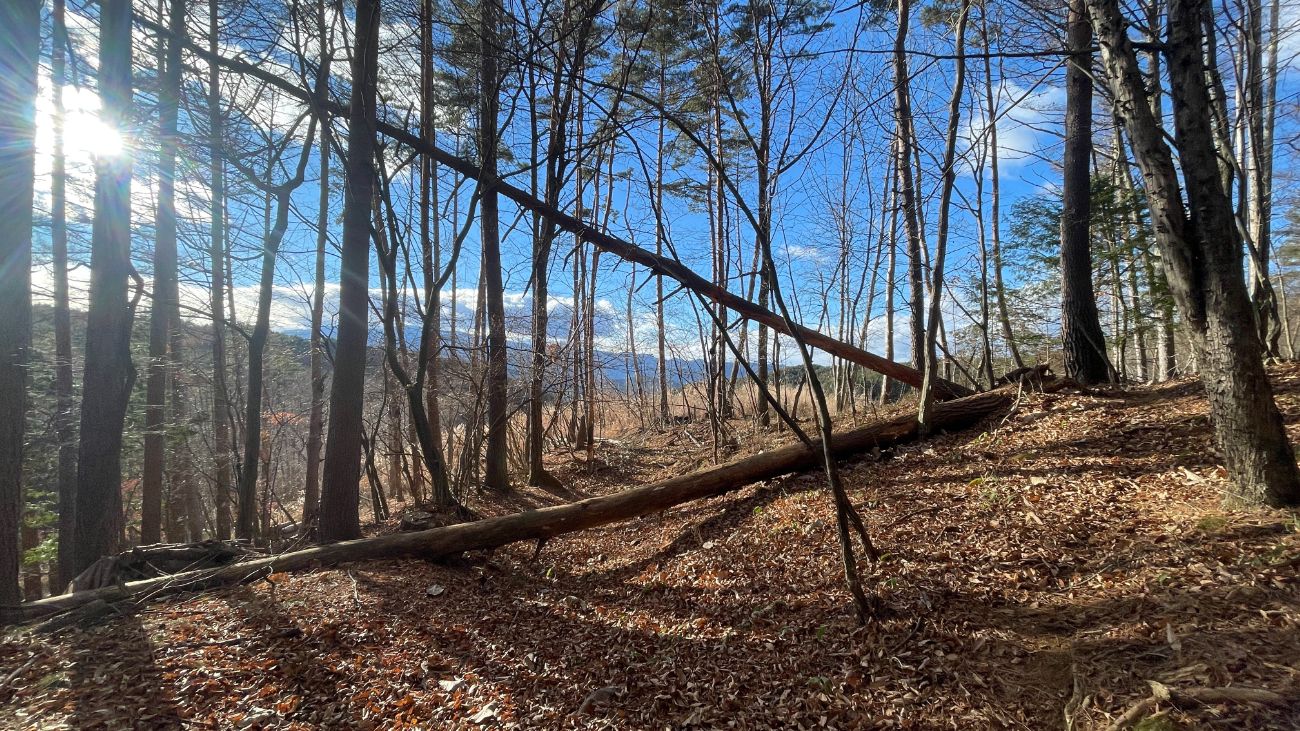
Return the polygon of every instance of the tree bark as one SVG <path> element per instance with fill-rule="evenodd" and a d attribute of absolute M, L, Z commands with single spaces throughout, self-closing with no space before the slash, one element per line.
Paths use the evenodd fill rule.
<path fill-rule="evenodd" d="M 340 273 L 339 316 L 320 509 L 319 538 L 323 543 L 359 537 L 359 494 L 367 340 L 370 233 L 374 182 L 376 95 L 380 9 L 378 0 L 358 0 L 356 8 L 356 30 L 351 73 L 353 82 L 345 172 L 347 181 L 344 207 Z"/>
<path fill-rule="evenodd" d="M 68 267 L 68 237 L 66 215 L 66 159 L 64 149 L 64 114 L 63 89 L 66 79 L 67 34 L 65 0 L 54 0 L 52 11 L 53 38 L 52 47 L 53 141 L 51 185 L 51 237 L 54 290 L 55 374 L 56 406 L 55 426 L 58 439 L 58 550 L 57 571 L 53 572 L 58 588 L 72 580 L 74 520 L 77 471 L 77 453 L 71 318 L 69 300 Z"/>
<path fill-rule="evenodd" d="M 896 184 L 900 194 L 908 256 L 908 270 L 912 366 L 920 375 L 924 370 L 925 316 L 922 254 L 925 246 L 920 228 L 918 207 L 912 164 L 912 149 L 915 143 L 911 131 L 910 73 L 908 69 L 906 43 L 910 21 L 911 0 L 897 0 L 897 28 L 893 50 L 893 56 L 896 134 L 898 143 L 897 151 Z"/>
<path fill-rule="evenodd" d="M 1000 208 L 1001 203 L 998 130 L 999 106 L 995 99 L 991 55 L 984 58 L 985 80 L 985 99 L 989 118 L 988 135 L 991 192 L 991 251 L 995 293 L 1001 330 L 1014 368 L 1023 368 L 1025 364 L 1016 344 L 1007 303 L 1002 261 Z M 982 7 L 981 26 L 982 37 L 988 50 L 990 35 L 988 28 L 988 4 Z M 999 61 L 999 74 L 1002 67 Z"/>
<path fill-rule="evenodd" d="M 213 399 L 212 414 L 214 473 L 214 494 L 216 537 L 221 541 L 231 536 L 232 467 L 231 432 L 231 405 L 226 380 L 226 346 L 225 342 L 226 310 L 225 256 L 226 250 L 224 144 L 219 65 L 210 62 L 208 90 L 211 193 L 210 247 L 209 256 L 211 272 L 210 304 L 212 315 L 212 341 Z M 219 44 L 219 0 L 209 0 L 209 54 L 215 57 Z"/>
<path fill-rule="evenodd" d="M 501 15 L 500 0 L 482 0 L 480 24 L 480 99 L 478 127 L 479 154 L 484 182 L 480 204 L 480 225 L 488 323 L 486 371 L 487 430 L 484 483 L 487 488 L 500 491 L 509 490 L 508 458 L 507 363 L 503 277 L 500 248 L 499 215 L 499 197 L 496 185 L 497 173 L 498 120 L 500 76 L 497 69 L 498 29 Z"/>
<path fill-rule="evenodd" d="M 323 324 L 326 266 L 326 253 L 330 215 L 330 163 L 329 120 L 323 113 L 319 122 L 319 195 L 317 217 L 314 282 L 311 304 L 310 372 L 311 384 L 311 400 L 306 447 L 306 470 L 302 519 L 303 531 L 309 534 L 315 530 L 319 512 L 322 438 L 324 429 L 325 343 Z M 326 0 L 317 0 L 316 21 L 320 37 L 317 84 L 317 93 L 323 98 L 328 97 L 328 84 L 332 53 L 328 43 L 329 34 L 325 12 Z"/>
<path fill-rule="evenodd" d="M 92 238 L 91 276 L 82 392 L 94 396 L 82 399 L 75 536 L 74 571 L 79 573 L 103 555 L 111 554 L 117 546 L 121 527 L 121 455 L 128 398 L 135 374 L 130 355 L 130 338 L 134 306 L 128 299 L 128 281 L 136 275 L 130 259 L 130 232 L 132 163 L 129 153 L 100 156 L 96 162 L 95 211 Z M 101 119 L 110 129 L 125 130 L 130 119 L 132 6 L 130 0 L 110 0 L 100 6 L 99 84 L 102 104 Z"/>
<path fill-rule="evenodd" d="M 440 211 L 440 186 L 438 164 L 428 155 L 421 155 L 421 194 L 420 231 L 423 260 L 423 283 L 427 303 L 420 344 L 420 360 L 416 369 L 424 368 L 423 422 L 420 415 L 421 410 L 414 405 L 409 409 L 411 424 L 429 473 L 432 501 L 440 508 L 449 508 L 455 503 L 448 480 L 446 455 L 442 450 L 441 436 L 442 432 L 439 394 L 442 341 L 441 261 L 442 256 L 440 219 L 430 219 L 430 214 Z M 432 0 L 422 0 L 421 9 L 423 15 L 421 39 L 421 137 L 431 145 L 436 143 L 432 25 L 434 7 Z M 454 311 L 452 326 L 454 333 Z"/>
<path fill-rule="evenodd" d="M 1067 49 L 1075 54 L 1066 65 L 1066 100 L 1060 248 L 1061 292 L 1061 333 L 1066 373 L 1086 386 L 1110 381 L 1111 368 L 1105 350 L 1105 337 L 1099 320 L 1093 283 L 1090 233 L 1092 124 L 1091 33 L 1084 0 L 1070 0 L 1067 22 Z"/>
<path fill-rule="evenodd" d="M 166 401 L 171 331 L 175 324 L 171 320 L 177 297 L 177 227 L 175 201 L 176 158 L 178 149 L 177 124 L 180 78 L 181 49 L 185 32 L 185 0 L 170 0 L 169 22 L 171 33 L 166 37 L 164 53 L 160 54 L 162 65 L 158 99 L 160 153 L 159 157 L 153 265 L 153 295 L 151 306 L 142 485 L 141 541 L 144 545 L 161 542 L 164 475 L 166 468 Z"/>
<path fill-rule="evenodd" d="M 243 460 L 238 480 L 238 518 L 236 524 L 236 537 L 250 540 L 258 534 L 256 493 L 258 470 L 262 448 L 262 420 L 264 388 L 264 358 L 266 345 L 270 334 L 270 316 L 278 251 L 288 226 L 289 205 L 292 192 L 302 181 L 301 174 L 296 180 L 279 188 L 274 193 L 276 200 L 276 220 L 263 242 L 262 269 L 259 285 L 257 307 L 253 329 L 248 339 L 248 384 L 245 407 Z M 310 155 L 310 142 L 302 154 L 302 162 Z M 314 128 L 307 137 L 314 139 Z"/>
<path fill-rule="evenodd" d="M 971 0 L 962 0 L 954 31 L 957 59 L 955 63 L 943 160 L 941 190 L 936 237 L 936 246 L 933 258 L 930 291 L 929 313 L 924 346 L 924 377 L 917 420 L 925 431 L 931 428 L 930 417 L 933 401 L 933 385 L 938 376 L 937 339 L 942 323 L 942 312 L 941 308 L 952 197 L 956 181 L 956 147 L 961 118 L 961 108 L 964 91 L 966 69 L 965 58 L 965 34 Z"/>
<path fill-rule="evenodd" d="M 27 363 L 31 341 L 31 259 L 35 156 L 35 107 L 40 39 L 40 0 L 13 0 L 0 6 L 0 48 L 4 49 L 6 71 L 0 77 L 0 169 L 0 219 L 5 222 L 0 234 L 0 410 L 6 415 L 0 419 L 0 604 L 15 604 L 20 601 L 19 580 L 22 551 L 20 536 L 24 502 L 22 476 L 27 396 Z"/>
<path fill-rule="evenodd" d="M 1261 346 L 1256 328 L 1245 326 L 1252 317 L 1241 260 L 1242 242 L 1230 202 L 1219 174 L 1202 51 L 1200 16 L 1203 0 L 1173 0 L 1169 7 L 1169 64 L 1177 145 L 1189 209 L 1185 209 L 1172 155 L 1150 107 L 1118 0 L 1089 0 L 1089 13 L 1102 53 L 1104 75 L 1131 140 L 1134 154 L 1144 177 L 1155 230 L 1167 276 L 1197 356 L 1219 447 L 1238 494 L 1245 502 L 1284 505 L 1300 504 L 1300 476 L 1263 366 Z"/>

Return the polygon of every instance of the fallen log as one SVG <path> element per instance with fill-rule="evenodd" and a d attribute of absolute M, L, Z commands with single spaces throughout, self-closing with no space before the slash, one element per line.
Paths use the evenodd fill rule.
<path fill-rule="evenodd" d="M 433 529 L 346 541 L 202 571 L 194 571 L 44 599 L 5 609 L 2 619 L 7 623 L 23 622 L 70 610 L 98 600 L 109 602 L 137 596 L 155 597 L 194 589 L 253 581 L 275 572 L 289 572 L 356 561 L 407 556 L 436 557 L 528 540 L 538 540 L 655 513 L 689 501 L 719 495 L 763 480 L 821 465 L 821 443 L 814 441 L 812 447 L 796 443 L 713 467 L 609 495 L 556 506 Z M 832 436 L 832 452 L 840 458 L 911 441 L 920 434 L 915 416 L 905 415 Z M 936 405 L 930 429 L 952 431 L 969 427 L 992 414 L 1009 408 L 1016 396 L 1015 388 L 1007 387 Z"/>
<path fill-rule="evenodd" d="M 809 345 L 915 388 L 921 388 L 923 375 L 920 370 L 890 360 L 797 323 L 793 333 L 780 315 L 733 293 L 694 272 L 677 260 L 662 256 L 606 233 L 546 203 L 530 193 L 499 178 L 486 180 L 481 168 L 471 161 L 448 152 L 419 135 L 379 119 L 375 125 L 376 131 L 403 144 L 467 178 L 479 181 L 523 208 L 547 218 L 560 228 L 577 235 L 600 250 L 675 280 L 684 287 L 716 301 L 745 318 L 765 325 L 780 333 L 798 336 Z M 346 116 L 348 110 L 344 105 L 329 99 L 319 99 L 311 92 L 276 74 L 273 70 L 245 61 L 219 55 L 187 38 L 180 38 L 182 45 L 197 56 L 236 72 L 251 76 L 305 103 L 337 116 Z M 938 378 L 934 384 L 935 395 L 940 399 L 958 398 L 973 393 L 970 388 Z M 137 14 L 134 21 L 141 26 L 164 37 L 172 34 L 169 29 Z"/>

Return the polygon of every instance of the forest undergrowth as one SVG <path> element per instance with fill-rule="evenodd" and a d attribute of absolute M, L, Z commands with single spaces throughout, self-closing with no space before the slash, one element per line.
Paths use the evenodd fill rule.
<path fill-rule="evenodd" d="M 884 556 L 866 578 L 884 607 L 877 621 L 858 627 L 843 587 L 831 500 L 820 473 L 790 476 L 657 515 L 551 540 L 537 555 L 531 543 L 449 562 L 384 561 L 291 575 L 149 605 L 99 625 L 37 636 L 11 634 L 0 645 L 0 726 L 19 728 L 615 728 L 619 729 L 1106 728 L 1131 705 L 1153 694 L 1149 680 L 1174 688 L 1250 686 L 1300 698 L 1300 519 L 1290 511 L 1224 508 L 1225 472 L 1218 464 L 1200 385 L 1186 379 L 1109 396 L 1027 394 L 1008 418 L 848 464 L 844 477 Z M 473 510 L 485 516 L 607 493 L 705 465 L 710 458 L 706 432 L 679 425 L 669 432 L 603 441 L 593 462 L 566 454 L 549 455 L 563 490 L 520 489 L 508 498 L 472 500 Z M 1159 706 L 1138 728 L 1300 728 L 1300 699 L 1289 706 L 1250 704 Z M 1293 441 L 1300 436 L 1300 365 L 1271 370 Z M 738 427 L 738 443 L 749 452 L 769 442 Z"/>

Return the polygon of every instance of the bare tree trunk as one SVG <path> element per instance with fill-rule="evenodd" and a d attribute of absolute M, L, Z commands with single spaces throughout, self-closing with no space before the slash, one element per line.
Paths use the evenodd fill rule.
<path fill-rule="evenodd" d="M 213 399 L 212 418 L 215 486 L 214 501 L 216 509 L 216 537 L 220 540 L 227 540 L 231 534 L 230 506 L 232 501 L 231 437 L 230 432 L 231 408 L 226 380 L 226 358 L 225 335 L 226 318 L 225 301 L 226 294 L 225 277 L 226 242 L 225 211 L 225 165 L 222 151 L 224 143 L 219 66 L 210 62 L 208 95 L 211 156 L 210 160 L 211 192 L 211 242 L 210 246 L 212 331 Z M 219 0 L 209 0 L 209 51 L 215 55 L 219 46 Z"/>
<path fill-rule="evenodd" d="M 598 4 L 585 8 L 579 18 L 572 18 L 575 8 L 566 3 L 556 37 L 555 69 L 550 84 L 551 108 L 547 124 L 547 145 L 543 165 L 545 173 L 543 199 L 551 206 L 558 207 L 567 174 L 567 121 L 573 109 L 575 86 L 573 82 L 585 66 L 589 34 Z M 546 427 L 544 415 L 545 383 L 549 341 L 549 273 L 552 248 L 557 234 L 557 227 L 550 218 L 539 215 L 538 228 L 535 237 L 532 264 L 532 355 L 529 386 L 529 405 L 527 414 L 529 485 L 552 486 L 558 484 L 546 470 L 543 461 Z M 569 49 L 571 35 L 573 44 L 571 59 Z M 571 77 L 566 79 L 564 71 L 567 67 Z"/>
<path fill-rule="evenodd" d="M 965 33 L 969 14 L 970 0 L 963 0 L 957 17 L 954 33 L 956 56 L 953 78 L 953 89 L 949 106 L 949 115 L 942 171 L 942 178 L 936 237 L 936 246 L 932 263 L 928 325 L 924 347 L 925 363 L 924 377 L 917 420 L 923 432 L 931 429 L 930 417 L 933 407 L 933 384 L 938 375 L 936 343 L 942 322 L 941 308 L 952 195 L 956 181 L 956 147 L 961 115 L 966 70 L 965 55 Z"/>
<path fill-rule="evenodd" d="M 273 192 L 276 198 L 276 218 L 263 243 L 262 268 L 254 327 L 248 339 L 248 385 L 245 408 L 243 464 L 240 471 L 238 487 L 239 505 L 236 535 L 242 539 L 253 538 L 257 533 L 257 500 L 256 493 L 259 458 L 261 453 L 265 347 L 270 333 L 270 315 L 278 250 L 288 226 L 289 205 L 292 192 L 301 184 L 306 161 L 310 152 L 310 141 L 299 160 L 299 173 L 294 180 L 280 186 Z M 315 138 L 313 128 L 307 138 Z"/>
<path fill-rule="evenodd" d="M 910 20 L 911 0 L 897 0 L 898 24 L 893 51 L 896 136 L 898 140 L 897 186 L 900 193 L 908 256 L 908 278 L 910 290 L 910 327 L 913 367 L 918 371 L 924 371 L 925 315 L 922 264 L 922 255 L 925 247 L 920 229 L 912 164 L 912 148 L 915 143 L 911 130 L 910 75 L 908 69 L 906 45 Z"/>
<path fill-rule="evenodd" d="M 1016 344 L 1007 303 L 1001 252 L 999 143 L 998 138 L 998 122 L 1001 105 L 995 102 L 991 55 L 984 58 L 986 82 L 985 87 L 985 100 L 989 116 L 988 138 L 991 186 L 991 245 L 992 267 L 999 319 L 1004 340 L 1015 369 L 1023 368 L 1025 364 Z M 983 5 L 981 33 L 987 47 L 989 43 L 988 18 L 988 4 Z"/>
<path fill-rule="evenodd" d="M 1163 381 L 1176 377 L 1178 367 L 1177 346 L 1174 316 L 1174 301 L 1163 265 L 1156 268 L 1149 253 L 1144 264 L 1154 276 L 1149 280 L 1154 283 L 1151 289 L 1159 291 L 1157 329 L 1157 356 L 1158 366 L 1157 381 Z M 1160 126 L 1164 125 L 1163 97 L 1161 80 L 1162 74 L 1161 52 L 1156 47 L 1148 53 L 1148 68 L 1146 72 L 1150 92 L 1147 98 L 1155 121 Z M 1147 40 L 1154 46 L 1158 46 L 1163 42 L 1161 9 L 1164 5 L 1158 0 L 1148 0 L 1144 3 Z M 1131 171 L 1126 168 L 1127 174 L 1131 177 Z"/>
<path fill-rule="evenodd" d="M 655 313 L 657 329 L 657 380 L 659 396 L 659 414 L 661 423 L 666 425 L 670 422 L 666 350 L 665 315 L 663 275 L 659 274 L 655 276 L 655 288 L 656 296 Z M 662 256 L 666 235 L 663 187 L 664 189 L 664 155 L 666 123 L 661 114 L 658 121 L 655 169 L 656 180 L 653 193 L 655 204 L 656 232 L 655 255 Z M 666 62 L 661 53 L 659 57 L 658 80 L 658 95 L 661 103 L 666 101 Z"/>
<path fill-rule="evenodd" d="M 1240 326 L 1250 318 L 1251 306 L 1246 291 L 1241 260 L 1242 243 L 1230 202 L 1219 175 L 1202 48 L 1200 17 L 1203 0 L 1172 0 L 1169 7 L 1169 66 L 1178 153 L 1192 217 L 1185 210 L 1173 157 L 1150 106 L 1118 0 L 1090 0 L 1088 7 L 1102 53 L 1104 73 L 1133 144 L 1134 154 L 1142 171 L 1165 270 L 1194 345 L 1224 462 L 1242 500 L 1284 506 L 1300 502 L 1300 476 L 1263 366 L 1257 330 Z"/>
<path fill-rule="evenodd" d="M 401 387 L 389 372 L 384 379 L 387 405 L 388 447 L 386 474 L 388 482 L 388 493 L 395 501 L 404 501 L 404 478 L 402 468 L 403 457 L 405 453 L 404 424 L 401 405 Z"/>
<path fill-rule="evenodd" d="M 367 344 L 369 251 L 374 175 L 377 64 L 380 9 L 378 0 L 357 0 L 356 31 L 351 74 L 353 82 L 345 172 L 347 179 L 343 218 L 340 273 L 339 315 L 322 486 L 319 540 L 327 542 L 359 537 L 359 486 Z"/>
<path fill-rule="evenodd" d="M 66 79 L 66 53 L 68 41 L 64 0 L 54 0 L 52 16 L 53 31 L 52 54 L 53 135 L 51 189 L 51 236 L 54 289 L 55 373 L 56 407 L 55 423 L 58 440 L 58 555 L 57 570 L 54 574 L 57 587 L 62 587 L 72 580 L 75 497 L 77 474 L 77 454 L 71 319 L 69 301 L 68 266 L 68 238 L 66 216 L 66 161 L 64 149 L 64 114 L 63 89 Z"/>
<path fill-rule="evenodd" d="M 4 49 L 6 70 L 0 77 L 0 138 L 6 141 L 0 145 L 0 215 L 5 224 L 0 234 L 0 345 L 0 408 L 6 415 L 0 422 L 0 604 L 17 604 L 21 599 L 19 580 L 22 549 L 20 534 L 24 507 L 22 474 L 27 396 L 27 364 L 31 339 L 31 259 L 35 158 L 35 110 L 40 39 L 40 0 L 15 0 L 0 7 L 0 48 Z M 123 8 L 104 8 L 105 17 Z M 109 21 L 109 30 L 115 30 L 116 17 Z M 112 74 L 110 69 L 109 82 L 121 80 Z M 125 8 L 129 28 L 129 5 Z M 110 58 L 113 36 L 109 36 Z"/>
<path fill-rule="evenodd" d="M 307 535 L 315 530 L 319 512 L 322 439 L 324 430 L 325 342 L 323 332 L 326 256 L 330 215 L 330 120 L 322 114 L 319 123 L 319 191 L 314 272 L 314 283 L 311 304 L 310 374 L 311 382 L 311 401 L 306 448 L 306 470 L 302 519 L 302 529 Z M 324 97 L 328 95 L 328 82 L 332 57 L 325 11 L 326 0 L 317 0 L 315 17 L 320 43 L 316 87 L 318 94 Z"/>
<path fill-rule="evenodd" d="M 498 193 L 495 186 L 497 173 L 498 121 L 500 76 L 496 67 L 499 50 L 498 31 L 501 15 L 500 0 L 482 0 L 480 7 L 480 97 L 478 129 L 480 158 L 485 178 L 480 205 L 480 226 L 488 323 L 486 388 L 487 394 L 487 434 L 484 483 L 489 489 L 504 491 L 509 489 L 508 459 L 507 362 L 503 282 L 498 214 Z"/>
<path fill-rule="evenodd" d="M 129 279 L 136 277 L 130 258 L 131 156 L 100 156 L 96 162 L 95 213 L 92 240 L 90 307 L 88 311 L 83 392 L 94 396 L 82 399 L 79 449 L 74 571 L 79 572 L 117 548 L 121 527 L 121 456 L 126 408 L 135 373 L 130 356 L 130 336 L 135 304 L 128 300 Z M 130 0 L 111 0 L 100 5 L 99 80 L 103 122 L 113 129 L 124 129 L 130 117 L 132 8 Z"/>
<path fill-rule="evenodd" d="M 164 51 L 160 48 L 159 60 L 161 67 L 158 103 L 160 148 L 156 208 L 153 289 L 151 308 L 142 484 L 141 541 L 144 545 L 161 542 L 163 494 L 166 465 L 166 400 L 169 365 L 168 353 L 172 327 L 171 316 L 176 306 L 177 292 L 177 255 L 175 193 L 176 158 L 178 149 L 177 122 L 180 85 L 180 59 L 185 30 L 185 0 L 171 0 L 169 14 L 170 34 L 167 38 Z"/>
<path fill-rule="evenodd" d="M 1105 350 L 1105 339 L 1098 316 L 1092 277 L 1090 226 L 1092 123 L 1092 106 L 1091 53 L 1087 53 L 1092 41 L 1084 0 L 1070 0 L 1067 22 L 1067 48 L 1076 55 L 1066 65 L 1066 94 L 1065 143 L 1063 169 L 1060 258 L 1061 290 L 1061 335 L 1066 373 L 1085 385 L 1110 381 L 1110 367 Z"/>
<path fill-rule="evenodd" d="M 42 572 L 40 563 L 36 561 L 23 567 L 21 559 L 25 559 L 27 552 L 37 548 L 40 543 L 39 531 L 28 521 L 24 521 L 21 527 L 21 541 L 20 568 L 23 600 L 29 602 L 41 599 L 43 594 Z"/>
<path fill-rule="evenodd" d="M 421 204 L 420 225 L 426 309 L 420 346 L 420 356 L 425 370 L 423 422 L 418 408 L 410 408 L 412 426 L 424 457 L 424 465 L 429 474 L 432 501 L 440 508 L 450 508 L 455 502 L 448 480 L 446 456 L 442 449 L 442 419 L 439 393 L 441 380 L 440 357 L 443 345 L 441 292 L 445 277 L 441 271 L 442 263 L 441 225 L 439 220 L 429 220 L 430 212 L 440 212 L 440 176 L 437 161 L 425 154 L 421 159 Z M 420 5 L 427 18 L 421 32 L 422 52 L 421 136 L 432 144 L 436 139 L 432 29 L 433 3 L 427 0 Z M 451 274 L 453 278 L 451 327 L 452 343 L 454 348 L 456 322 L 455 267 L 453 262 Z M 452 219 L 458 218 L 458 208 Z"/>
<path fill-rule="evenodd" d="M 258 534 L 257 505 L 257 481 L 263 434 L 264 365 L 265 349 L 270 333 L 270 313 L 278 252 L 288 227 L 289 210 L 293 193 L 303 183 L 315 136 L 316 117 L 312 117 L 293 178 L 274 186 L 269 180 L 279 166 L 284 149 L 269 154 L 266 180 L 258 180 L 252 171 L 235 162 L 253 184 L 262 189 L 267 195 L 266 224 L 263 245 L 262 267 L 253 329 L 248 339 L 248 388 L 245 407 L 244 436 L 244 457 L 238 481 L 239 507 L 236 534 L 241 539 L 251 539 Z M 272 199 L 274 202 L 274 224 L 270 221 Z"/>
<path fill-rule="evenodd" d="M 1268 357 L 1281 357 L 1280 342 L 1282 330 L 1278 309 L 1278 298 L 1270 279 L 1273 151 L 1272 107 L 1275 102 L 1277 11 L 1273 12 L 1269 68 L 1265 66 L 1263 27 L 1263 2 L 1259 0 L 1245 0 L 1246 18 L 1242 48 L 1245 77 L 1241 82 L 1245 128 L 1249 142 L 1250 157 L 1245 162 L 1247 185 L 1247 225 L 1253 254 L 1250 258 L 1250 293 L 1262 344 Z"/>
<path fill-rule="evenodd" d="M 984 161 L 987 150 L 981 150 L 975 153 L 979 160 L 974 176 L 976 187 L 974 214 L 976 222 L 979 251 L 979 298 L 978 325 L 980 339 L 979 346 L 980 354 L 978 371 L 985 387 L 991 388 L 997 383 L 994 371 L 990 323 L 991 319 L 989 289 L 990 260 L 984 209 L 985 204 L 984 189 Z"/>
<path fill-rule="evenodd" d="M 891 152 L 893 164 L 889 169 L 892 175 L 887 175 L 887 186 L 890 190 L 888 213 L 888 255 L 885 310 L 885 358 L 890 361 L 894 361 L 895 317 L 894 313 L 897 282 L 898 230 L 900 207 L 900 188 L 897 167 L 903 161 L 898 149 L 902 139 L 895 135 L 891 141 Z M 886 374 L 881 380 L 879 399 L 880 404 L 887 403 L 891 380 Z"/>

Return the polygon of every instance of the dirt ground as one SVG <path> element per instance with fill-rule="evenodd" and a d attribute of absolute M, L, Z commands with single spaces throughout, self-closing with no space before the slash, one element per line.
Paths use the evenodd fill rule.
<path fill-rule="evenodd" d="M 1184 381 L 1109 396 L 1027 396 L 1009 418 L 847 465 L 845 479 L 885 556 L 865 577 L 884 608 L 873 623 L 858 627 L 843 585 L 831 501 L 820 475 L 791 476 L 649 517 L 550 541 L 534 561 L 532 543 L 454 562 L 388 561 L 299 574 L 155 604 L 97 627 L 38 637 L 10 635 L 0 645 L 0 728 L 195 728 L 858 729 L 1104 728 L 1132 704 L 1151 695 L 1150 680 L 1176 688 L 1235 686 L 1270 689 L 1294 700 L 1288 705 L 1163 705 L 1138 727 L 1148 731 L 1199 728 L 1300 728 L 1300 520 L 1293 511 L 1224 508 L 1224 483 L 1198 384 Z M 711 456 L 705 432 L 674 432 L 602 442 L 595 462 L 553 454 L 555 471 L 569 487 L 555 494 L 524 489 L 504 503 L 472 502 L 481 514 L 571 501 L 706 465 Z M 1272 372 L 1293 438 L 1300 437 L 1300 366 Z M 770 442 L 737 425 L 737 441 L 750 451 Z"/>

